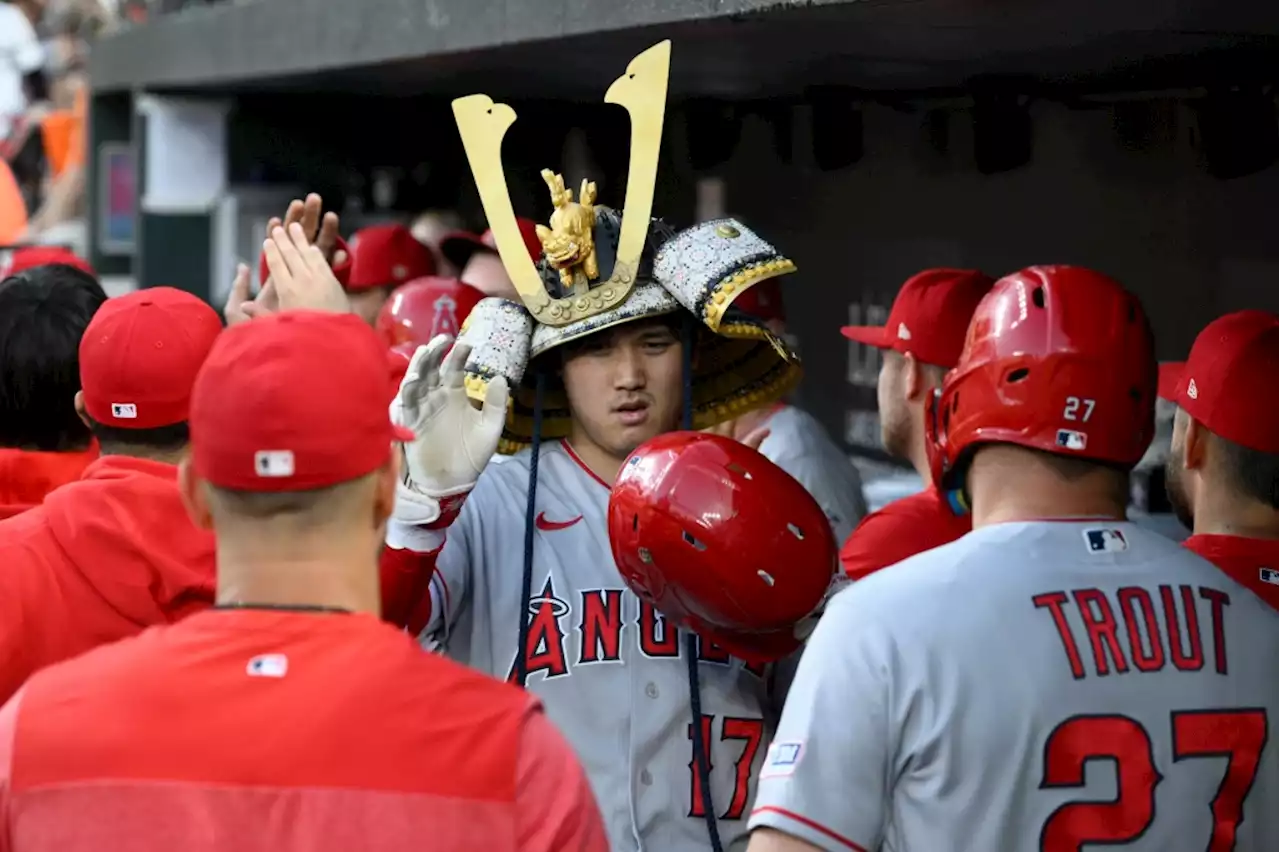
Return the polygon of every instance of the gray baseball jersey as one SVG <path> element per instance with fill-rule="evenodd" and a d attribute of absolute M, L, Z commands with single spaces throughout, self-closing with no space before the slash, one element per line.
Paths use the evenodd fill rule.
<path fill-rule="evenodd" d="M 486 469 L 449 532 L 432 584 L 433 614 L 425 636 L 452 658 L 506 680 L 514 675 L 519 614 L 526 608 L 531 617 L 527 686 L 543 700 L 548 715 L 571 743 L 584 765 L 601 808 L 613 851 L 704 852 L 710 847 L 694 765 L 689 684 L 683 636 L 627 588 L 616 569 L 609 545 L 606 518 L 609 486 L 589 471 L 563 442 L 544 445 L 539 466 L 532 599 L 520 601 L 530 451 Z M 710 744 L 711 784 L 722 842 L 743 847 L 754 782 L 777 716 L 768 712 L 768 670 L 750 668 L 705 642 L 699 656 L 704 741 Z"/>
<path fill-rule="evenodd" d="M 765 425 L 771 432 L 759 446 L 760 452 L 802 484 L 815 499 L 827 515 L 838 544 L 845 541 L 867 511 L 860 474 L 848 457 L 830 437 L 825 428 L 809 413 L 794 406 L 779 406 Z"/>
<path fill-rule="evenodd" d="M 861 580 L 836 596 L 807 646 L 763 771 L 751 827 L 771 826 L 827 850 L 891 850 L 895 852 L 1069 852 L 1115 848 L 1135 852 L 1270 850 L 1277 849 L 1277 745 L 1277 617 L 1267 605 L 1210 564 L 1165 538 L 1129 523 L 1095 521 L 1000 523 Z"/>

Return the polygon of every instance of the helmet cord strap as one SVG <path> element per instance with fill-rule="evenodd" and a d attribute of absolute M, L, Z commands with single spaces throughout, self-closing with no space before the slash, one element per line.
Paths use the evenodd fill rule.
<path fill-rule="evenodd" d="M 535 392 L 530 460 L 524 535 L 523 571 L 520 598 L 519 626 L 515 665 L 515 676 L 517 685 L 524 689 L 528 673 L 528 641 L 531 617 L 531 603 L 533 564 L 535 536 L 536 497 L 541 440 L 545 383 L 545 371 L 535 368 Z"/>
<path fill-rule="evenodd" d="M 685 655 L 688 668 L 692 722 L 691 736 L 699 784 L 700 802 L 707 826 L 712 852 L 724 852 L 718 832 L 718 825 L 710 782 L 709 746 L 703 724 L 698 663 L 699 637 L 693 633 L 688 633 L 685 638 Z M 695 317 L 686 311 L 681 327 L 682 347 L 682 369 L 683 387 L 682 430 L 692 430 L 694 409 L 693 396 L 693 366 L 694 346 L 696 338 Z"/>

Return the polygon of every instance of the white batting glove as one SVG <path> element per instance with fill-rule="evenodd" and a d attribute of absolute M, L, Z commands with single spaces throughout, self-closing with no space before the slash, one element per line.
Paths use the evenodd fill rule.
<path fill-rule="evenodd" d="M 390 411 L 392 421 L 413 430 L 416 439 L 404 445 L 405 481 L 396 501 L 395 520 L 441 530 L 455 519 L 465 499 L 498 446 L 505 422 L 509 393 L 506 379 L 498 375 L 489 382 L 482 409 L 473 408 L 464 388 L 465 366 L 472 347 L 455 343 L 448 335 L 439 335 L 415 352 Z"/>

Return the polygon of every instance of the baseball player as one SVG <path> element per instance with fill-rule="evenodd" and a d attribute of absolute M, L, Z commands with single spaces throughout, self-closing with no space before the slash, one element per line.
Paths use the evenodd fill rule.
<path fill-rule="evenodd" d="M 1280 385 L 1278 322 L 1274 312 L 1242 311 L 1219 318 L 1207 326 L 1196 339 L 1186 363 L 1161 365 L 1159 395 L 1177 405 L 1171 451 L 1166 466 L 1166 488 L 1177 517 L 1194 533 L 1182 544 L 1210 561 L 1276 608 L 1278 587 L 1277 524 L 1277 389 Z"/>
<path fill-rule="evenodd" d="M 717 433 L 744 440 L 763 431 L 765 436 L 758 446 L 759 451 L 801 483 L 821 506 L 838 541 L 843 542 L 867 512 L 860 473 L 818 420 L 802 408 L 782 402 L 772 405 L 746 414 L 715 429 Z M 784 338 L 786 331 L 786 320 L 780 285 L 776 279 L 757 284 L 733 302 L 735 306 L 764 321 L 774 334 Z"/>
<path fill-rule="evenodd" d="M 772 246 L 731 218 L 707 223 L 677 233 L 650 216 L 658 147 L 633 147 L 625 211 L 596 204 L 594 185 L 585 181 L 576 194 L 555 173 L 544 172 L 555 208 L 550 226 L 538 229 L 545 260 L 532 263 L 500 181 L 499 143 L 512 112 L 482 95 L 454 101 L 454 109 L 498 249 L 522 304 L 489 298 L 477 305 L 442 368 L 434 370 L 447 339 L 418 352 L 400 390 L 398 423 L 458 423 L 452 445 L 420 440 L 406 446 L 408 475 L 387 540 L 423 553 L 439 549 L 441 535 L 422 528 L 446 519 L 473 485 L 437 558 L 427 635 L 456 659 L 534 691 L 582 759 L 603 812 L 614 852 L 690 852 L 744 847 L 754 777 L 771 732 L 769 672 L 678 629 L 628 589 L 613 561 L 605 520 L 611 483 L 630 452 L 646 439 L 683 425 L 699 430 L 776 400 L 799 380 L 798 363 L 786 344 L 756 320 L 731 308 L 732 298 L 762 280 L 794 269 Z M 658 140 L 671 46 L 665 42 L 636 57 L 606 97 L 629 108 L 635 138 Z M 486 411 L 500 405 L 508 386 L 513 389 L 503 435 L 505 449 L 519 449 L 510 462 L 484 467 L 492 445 L 468 397 L 485 399 Z"/>
<path fill-rule="evenodd" d="M 0 523 L 0 702 L 6 701 L 34 671 L 100 645 L 138 634 L 152 625 L 172 623 L 213 604 L 216 567 L 213 537 L 189 521 L 177 485 L 177 464 L 188 448 L 188 411 L 195 377 L 223 327 L 215 311 L 197 296 L 174 288 L 150 287 L 107 300 L 88 323 L 78 347 L 80 389 L 73 397 L 74 406 L 103 453 L 79 478 L 50 492 L 38 506 Z"/>
<path fill-rule="evenodd" d="M 410 637 L 378 620 L 377 553 L 398 484 L 398 458 L 392 443 L 411 437 L 387 419 L 388 376 L 384 349 L 372 329 L 352 314 L 286 312 L 232 328 L 218 338 L 196 382 L 191 401 L 191 455 L 181 463 L 181 487 L 192 518 L 218 538 L 218 606 L 36 674 L 0 713 L 0 849 L 4 852 L 87 852 L 91 850 L 190 850 L 197 852 L 341 852 L 358 849 L 523 852 L 608 852 L 601 821 L 580 765 L 532 696 L 422 651 Z M 324 388 L 332 382 L 344 389 L 343 405 L 332 405 Z"/>
<path fill-rule="evenodd" d="M 4 280 L 0 292 L 0 337 L 4 346 L 4 369 L 0 374 L 0 519 L 20 514 L 38 504 L 54 489 L 77 478 L 100 454 L 90 432 L 77 416 L 71 401 L 80 388 L 77 361 L 81 335 L 107 296 L 94 276 L 62 262 L 35 266 Z"/>
<path fill-rule="evenodd" d="M 971 529 L 967 509 L 957 498 L 958 493 L 943 493 L 931 481 L 924 437 L 926 404 L 946 374 L 959 360 L 970 316 L 994 280 L 976 270 L 930 269 L 907 279 L 894 301 L 885 326 L 849 326 L 842 329 L 845 338 L 883 350 L 876 391 L 884 449 L 894 456 L 909 461 L 927 485 L 922 492 L 894 501 L 864 518 L 842 546 L 840 557 L 847 574 L 855 580 L 928 549 L 954 541 Z"/>
<path fill-rule="evenodd" d="M 417 215 L 410 225 L 411 234 L 432 252 L 436 274 L 445 277 L 459 277 L 461 269 L 453 265 L 444 255 L 440 247 L 444 238 L 463 227 L 462 217 L 455 211 L 450 209 L 428 209 Z"/>
<path fill-rule="evenodd" d="M 479 235 L 461 230 L 445 234 L 440 243 L 440 251 L 450 265 L 459 270 L 458 277 L 487 296 L 519 301 L 519 296 L 508 274 L 497 248 L 496 239 L 491 229 Z M 517 218 L 516 222 L 521 239 L 530 256 L 535 262 L 542 256 L 542 247 L 538 237 L 536 223 L 529 219 Z"/>
<path fill-rule="evenodd" d="M 763 770 L 753 816 L 751 852 L 890 850 L 901 852 L 1055 852 L 1115 848 L 1137 852 L 1267 850 L 1277 847 L 1277 654 L 1275 613 L 1207 562 L 1168 539 L 1125 521 L 1129 470 L 1142 456 L 1154 433 L 1156 371 L 1151 334 L 1140 303 L 1115 282 L 1088 269 L 1032 266 L 999 281 L 974 313 L 964 352 L 933 403 L 929 419 L 932 475 L 943 488 L 963 487 L 970 497 L 973 532 L 854 584 L 834 597 L 808 643 Z"/>
<path fill-rule="evenodd" d="M 353 311 L 371 325 L 375 323 L 379 310 L 397 287 L 411 280 L 434 274 L 434 261 L 430 250 L 416 239 L 408 228 L 400 224 L 389 223 L 365 227 L 353 233 L 349 241 L 349 250 L 351 258 L 350 272 L 345 287 Z"/>

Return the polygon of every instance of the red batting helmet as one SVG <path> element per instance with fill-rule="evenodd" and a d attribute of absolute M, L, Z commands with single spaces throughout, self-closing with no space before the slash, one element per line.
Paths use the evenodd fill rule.
<path fill-rule="evenodd" d="M 761 454 L 733 439 L 696 432 L 674 432 L 659 436 L 638 447 L 625 462 L 612 489 L 608 512 L 609 534 L 616 565 L 630 588 L 678 626 L 694 631 L 742 660 L 758 663 L 776 660 L 798 649 L 835 575 L 837 548 L 826 516 L 803 486 Z"/>
<path fill-rule="evenodd" d="M 1008 443 L 1056 454 L 1131 467 L 1139 461 L 1153 438 L 1157 371 L 1152 333 L 1139 300 L 1113 280 L 1088 268 L 1038 265 L 1000 279 L 978 305 L 971 320 L 960 359 L 934 397 L 926 423 L 933 480 L 943 487 L 956 488 L 955 476 L 967 451 L 982 443 Z"/>
<path fill-rule="evenodd" d="M 415 279 L 395 289 L 380 310 L 376 322 L 376 328 L 390 347 L 400 344 L 424 345 L 439 334 L 458 335 L 462 324 L 473 308 L 484 296 L 480 291 L 455 279 L 428 276 Z"/>

